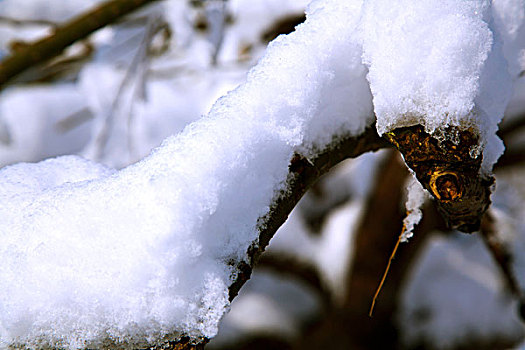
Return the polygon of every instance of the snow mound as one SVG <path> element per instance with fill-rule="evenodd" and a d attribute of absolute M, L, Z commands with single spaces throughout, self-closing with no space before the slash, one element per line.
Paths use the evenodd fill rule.
<path fill-rule="evenodd" d="M 334 135 L 357 134 L 373 121 L 371 97 L 355 36 L 360 6 L 360 2 L 317 1 L 310 8 L 307 21 L 293 34 L 279 38 L 271 44 L 265 56 L 249 75 L 246 83 L 218 101 L 206 117 L 190 125 L 179 135 L 168 139 L 147 158 L 118 172 L 76 157 L 63 157 L 35 164 L 20 164 L 1 170 L 0 212 L 0 347 L 21 344 L 34 348 L 50 346 L 68 349 L 101 347 L 107 341 L 124 343 L 135 348 L 173 334 L 211 337 L 215 335 L 218 323 L 228 306 L 228 288 L 236 271 L 231 267 L 243 259 L 250 244 L 257 239 L 257 219 L 268 211 L 274 197 L 283 187 L 293 153 L 301 150 L 307 157 L 313 149 L 332 141 Z"/>
<path fill-rule="evenodd" d="M 517 18 L 503 25 L 510 12 L 507 8 L 524 9 L 523 1 L 495 1 L 495 5 L 485 0 L 462 1 L 448 0 L 402 1 L 370 0 L 364 6 L 361 32 L 363 40 L 363 59 L 369 69 L 368 77 L 372 92 L 378 132 L 383 134 L 396 128 L 420 124 L 430 133 L 444 130 L 450 126 L 471 129 L 480 134 L 482 146 L 485 147 L 483 168 L 489 171 L 503 151 L 503 143 L 494 135 L 511 95 L 512 77 L 509 71 L 507 59 L 515 65 L 516 53 L 514 49 L 518 30 L 521 26 Z M 504 54 L 504 41 L 506 49 L 507 60 Z M 516 68 L 511 73 L 516 74 Z"/>

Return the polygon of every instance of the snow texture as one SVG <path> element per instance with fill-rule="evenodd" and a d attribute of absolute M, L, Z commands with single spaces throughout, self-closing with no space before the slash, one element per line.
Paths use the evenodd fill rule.
<path fill-rule="evenodd" d="M 278 38 L 269 47 L 265 56 L 249 74 L 246 83 L 218 101 L 207 116 L 185 128 L 181 134 L 168 139 L 147 158 L 118 172 L 77 157 L 63 157 L 34 164 L 20 164 L 5 168 L 0 174 L 0 258 L 2 262 L 0 269 L 0 347 L 19 344 L 35 348 L 50 346 L 68 349 L 100 347 L 106 341 L 121 342 L 135 348 L 173 334 L 213 337 L 219 321 L 228 306 L 228 288 L 235 274 L 232 265 L 244 259 L 248 246 L 257 239 L 257 219 L 266 213 L 275 195 L 283 188 L 289 161 L 297 150 L 307 155 L 333 140 L 334 135 L 357 134 L 372 122 L 371 97 L 355 36 L 360 2 L 317 1 L 310 6 L 307 22 L 291 35 Z"/>
<path fill-rule="evenodd" d="M 494 134 L 510 97 L 512 81 L 504 51 L 509 59 L 515 60 L 513 50 L 516 33 L 522 27 L 518 17 L 524 8 L 522 0 L 496 1 L 494 6 L 487 0 L 458 1 L 454 0 L 430 0 L 420 1 L 404 0 L 393 3 L 386 0 L 370 0 L 364 4 L 362 24 L 363 58 L 369 69 L 368 77 L 372 91 L 378 132 L 382 134 L 399 127 L 422 124 L 428 132 L 437 134 L 451 126 L 476 130 L 481 136 L 481 145 L 485 147 L 483 168 L 488 172 L 503 150 L 503 144 Z M 503 24 L 502 14 L 517 10 L 511 22 Z M 516 68 L 510 72 L 516 75 Z M 501 20 L 494 20 L 498 15 Z"/>

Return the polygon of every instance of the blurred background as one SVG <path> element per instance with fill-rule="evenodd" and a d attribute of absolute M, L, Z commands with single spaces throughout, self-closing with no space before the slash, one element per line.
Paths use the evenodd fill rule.
<path fill-rule="evenodd" d="M 467 235 L 447 230 L 432 202 L 425 203 L 423 219 L 410 242 L 401 245 L 371 318 L 368 313 L 372 299 L 402 227 L 405 214 L 406 189 L 411 177 L 397 151 L 385 150 L 341 163 L 319 180 L 300 202 L 286 223 L 278 232 L 247 283 L 223 320 L 218 335 L 206 348 L 213 349 L 525 349 L 525 329 L 520 319 L 519 294 L 508 283 L 508 274 L 515 276 L 521 291 L 525 287 L 525 131 L 525 80 L 521 77 L 515 84 L 513 97 L 502 124 L 500 135 L 507 145 L 507 151 L 495 168 L 497 182 L 491 210 L 492 221 L 485 224 L 508 258 L 510 272 L 504 273 L 502 265 L 496 263 L 480 234 Z M 289 33 L 303 21 L 308 0 L 163 0 L 155 3 L 118 21 L 70 47 L 63 55 L 27 71 L 5 86 L 0 95 L 0 167 L 19 162 L 31 162 L 66 154 L 77 154 L 112 167 L 121 168 L 144 157 L 165 138 L 180 131 L 189 123 L 205 115 L 216 99 L 243 82 L 246 73 L 262 55 L 268 43 L 278 35 Z M 61 23 L 93 8 L 99 0 L 0 0 L 0 59 L 14 50 L 51 33 Z"/>

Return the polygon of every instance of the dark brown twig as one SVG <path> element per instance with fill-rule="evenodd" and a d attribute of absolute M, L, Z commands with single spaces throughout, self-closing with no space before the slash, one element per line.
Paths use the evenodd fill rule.
<path fill-rule="evenodd" d="M 52 34 L 31 44 L 22 46 L 5 58 L 0 63 L 0 88 L 2 88 L 12 79 L 29 68 L 46 61 L 61 54 L 67 47 L 80 40 L 85 38 L 97 30 L 115 22 L 122 17 L 146 5 L 160 0 L 111 0 L 79 16 L 56 28 Z"/>

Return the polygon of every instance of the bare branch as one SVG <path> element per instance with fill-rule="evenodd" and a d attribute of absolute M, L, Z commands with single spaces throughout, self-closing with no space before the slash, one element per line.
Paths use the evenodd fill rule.
<path fill-rule="evenodd" d="M 13 78 L 27 69 L 59 55 L 68 47 L 79 40 L 83 39 L 97 30 L 117 21 L 122 17 L 146 5 L 159 0 L 111 0 L 75 18 L 56 28 L 52 34 L 33 43 L 20 47 L 0 62 L 0 88 L 2 88 Z"/>

